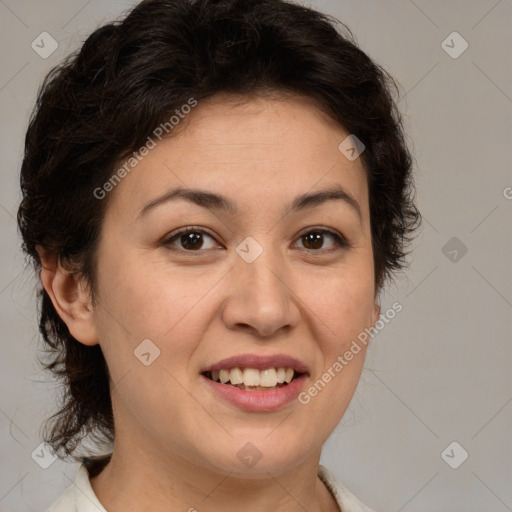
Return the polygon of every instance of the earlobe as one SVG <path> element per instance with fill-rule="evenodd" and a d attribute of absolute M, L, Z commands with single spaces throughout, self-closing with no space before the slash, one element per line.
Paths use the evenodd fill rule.
<path fill-rule="evenodd" d="M 371 319 L 371 327 L 374 327 L 380 316 L 381 307 L 379 304 L 375 303 L 374 306 Z"/>
<path fill-rule="evenodd" d="M 99 341 L 94 320 L 94 311 L 89 294 L 82 282 L 63 266 L 57 255 L 50 253 L 38 245 L 36 248 L 40 257 L 42 265 L 40 277 L 43 286 L 50 298 L 59 316 L 67 326 L 73 337 L 82 343 L 89 346 L 96 345 Z"/>

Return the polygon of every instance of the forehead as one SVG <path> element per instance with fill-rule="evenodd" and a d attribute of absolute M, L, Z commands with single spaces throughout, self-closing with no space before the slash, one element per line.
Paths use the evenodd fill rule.
<path fill-rule="evenodd" d="M 364 211 L 367 194 L 366 174 L 360 159 L 349 161 L 339 149 L 339 145 L 349 134 L 307 98 L 295 97 L 248 97 L 218 95 L 201 102 L 188 114 L 181 119 L 177 130 L 168 138 L 159 141 L 114 190 L 116 199 L 111 198 L 124 212 L 140 208 L 146 202 L 175 186 L 201 188 L 233 197 L 236 204 L 288 202 L 289 198 L 320 187 L 339 183 L 359 201 Z"/>

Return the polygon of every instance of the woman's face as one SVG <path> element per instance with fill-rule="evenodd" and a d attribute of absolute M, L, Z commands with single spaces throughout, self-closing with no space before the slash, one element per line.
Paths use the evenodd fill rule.
<path fill-rule="evenodd" d="M 319 455 L 321 447 L 343 415 L 355 390 L 365 358 L 365 346 L 349 361 L 343 357 L 359 334 L 377 321 L 367 184 L 360 158 L 351 161 L 337 148 L 348 135 L 305 100 L 280 101 L 254 98 L 241 105 L 219 96 L 199 103 L 183 121 L 185 130 L 157 144 L 112 191 L 98 246 L 98 301 L 94 310 L 94 327 L 111 373 L 117 449 L 135 458 L 150 457 L 156 465 L 187 461 L 204 469 L 256 476 L 284 471 Z M 211 380 L 223 368 L 218 377 L 254 386 L 259 378 L 262 388 L 253 390 Z M 272 385 L 291 373 L 290 368 L 298 372 L 290 384 Z M 316 193 L 337 189 L 337 197 Z M 190 234 L 177 234 L 189 226 Z"/>

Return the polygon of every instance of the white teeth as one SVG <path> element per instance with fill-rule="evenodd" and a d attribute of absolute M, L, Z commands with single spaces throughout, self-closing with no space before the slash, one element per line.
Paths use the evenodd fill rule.
<path fill-rule="evenodd" d="M 229 383 L 236 386 L 242 387 L 255 387 L 274 388 L 279 385 L 288 384 L 292 381 L 295 371 L 291 368 L 280 367 L 278 368 L 269 368 L 261 371 L 253 368 L 247 368 L 243 369 L 236 367 L 231 369 L 222 369 L 219 371 L 211 371 L 211 377 L 213 381 L 219 381 L 224 384 Z"/>
<path fill-rule="evenodd" d="M 240 368 L 235 368 L 230 371 L 230 380 L 231 384 L 243 384 L 244 380 L 243 373 Z"/>
<path fill-rule="evenodd" d="M 260 384 L 260 371 L 256 369 L 250 368 L 246 368 L 243 372 L 243 383 L 247 386 L 259 386 Z"/>
<path fill-rule="evenodd" d="M 277 374 L 275 368 L 270 368 L 272 369 L 265 370 L 260 372 L 260 381 L 259 385 L 265 387 L 272 387 L 276 386 L 277 382 Z"/>

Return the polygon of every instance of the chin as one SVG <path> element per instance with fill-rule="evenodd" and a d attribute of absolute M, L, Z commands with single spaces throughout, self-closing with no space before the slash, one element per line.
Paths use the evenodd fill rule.
<path fill-rule="evenodd" d="M 247 478 L 268 478 L 269 474 L 276 475 L 289 471 L 297 467 L 306 459 L 314 455 L 315 450 L 311 448 L 311 443 L 307 444 L 310 448 L 307 452 L 302 438 L 297 432 L 297 437 L 279 435 L 276 433 L 269 435 L 267 429 L 263 435 L 260 431 L 245 431 L 243 435 L 239 433 L 235 436 L 231 437 L 226 436 L 224 443 L 212 442 L 207 454 L 203 454 L 203 461 L 210 460 L 210 466 L 220 473 Z M 221 448 L 221 453 L 211 452 L 211 447 L 216 448 L 216 452 Z M 321 450 L 321 444 L 317 450 L 319 455 Z"/>

